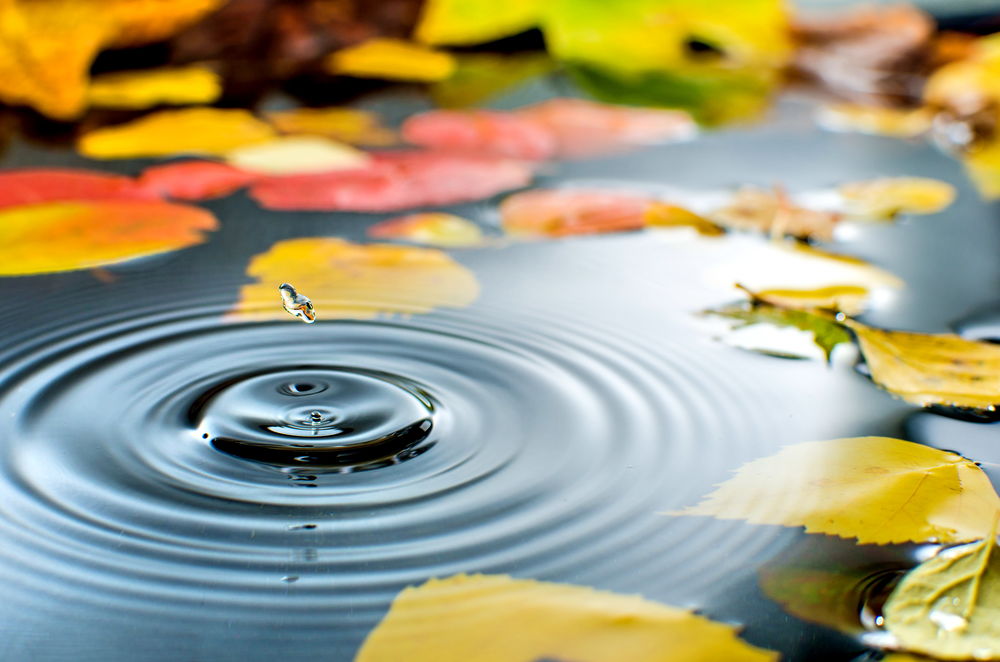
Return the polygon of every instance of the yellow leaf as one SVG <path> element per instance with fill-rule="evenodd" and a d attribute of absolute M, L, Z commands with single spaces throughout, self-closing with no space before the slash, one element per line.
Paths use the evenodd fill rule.
<path fill-rule="evenodd" d="M 330 107 L 328 108 L 300 108 L 284 111 L 271 112 L 266 115 L 269 122 L 281 133 L 296 135 L 317 135 L 355 145 L 380 146 L 392 145 L 398 141 L 393 131 L 381 125 L 378 116 L 372 112 L 352 108 Z"/>
<path fill-rule="evenodd" d="M 316 136 L 290 136 L 277 138 L 268 142 L 240 147 L 228 153 L 226 159 L 231 165 L 243 171 L 274 175 L 285 175 L 315 173 L 363 167 L 369 163 L 370 159 L 367 154 L 347 145 Z"/>
<path fill-rule="evenodd" d="M 469 45 L 481 43 L 520 33 L 537 24 L 543 0 L 507 0 L 503 2 L 495 2 L 488 0 L 428 0 L 424 5 L 414 36 L 420 42 L 437 45 Z"/>
<path fill-rule="evenodd" d="M 956 195 L 954 187 L 945 182 L 929 178 L 915 177 L 893 177 L 848 183 L 840 186 L 840 193 L 847 205 L 847 212 L 853 216 L 874 219 L 890 219 L 899 214 L 931 214 L 939 212 L 948 207 L 953 201 Z"/>
<path fill-rule="evenodd" d="M 854 332 L 873 379 L 878 385 L 909 403 L 922 406 L 937 405 L 993 411 L 1000 403 L 1000 345 L 966 339 L 953 334 L 928 334 L 877 329 L 848 318 L 843 323 Z"/>
<path fill-rule="evenodd" d="M 237 317 L 288 319 L 282 310 L 275 307 L 275 289 L 279 283 L 294 283 L 296 288 L 307 292 L 325 319 L 344 318 L 370 318 L 382 313 L 425 313 L 439 307 L 465 307 L 478 297 L 479 287 L 473 274 L 440 250 L 383 244 L 358 245 L 338 238 L 301 238 L 280 241 L 264 253 L 253 257 L 246 272 L 257 281 L 243 287 L 233 315 Z"/>
<path fill-rule="evenodd" d="M 822 107 L 817 115 L 817 122 L 822 128 L 833 131 L 850 132 L 905 138 L 919 136 L 930 130 L 933 114 L 928 108 L 904 109 L 845 104 Z"/>
<path fill-rule="evenodd" d="M 204 242 L 204 232 L 216 229 L 216 221 L 210 213 L 197 207 L 156 201 L 122 200 L 102 200 L 82 202 L 53 202 L 9 208 L 0 212 L 0 276 L 24 275 L 92 268 L 159 253 L 167 252 Z"/>
<path fill-rule="evenodd" d="M 749 645 L 738 638 L 734 627 L 703 618 L 685 610 L 653 602 L 637 596 L 620 595 L 583 587 L 486 575 L 460 575 L 444 579 L 433 579 L 418 587 L 406 588 L 395 600 L 388 614 L 365 641 L 354 662 L 531 662 L 543 660 L 564 660 L 568 662 L 716 662 L 761 662 L 777 660 L 779 654 Z"/>
<path fill-rule="evenodd" d="M 31 105 L 46 115 L 67 120 L 83 111 L 86 105 L 88 72 L 95 56 L 103 47 L 135 45 L 161 39 L 221 4 L 223 0 L 0 0 L 0 99 L 7 103 Z"/>
<path fill-rule="evenodd" d="M 753 299 L 781 307 L 800 310 L 819 309 L 835 310 L 849 314 L 857 314 L 864 310 L 870 294 L 869 290 L 865 287 L 857 285 L 835 285 L 824 287 L 809 289 L 775 288 L 752 292 Z"/>
<path fill-rule="evenodd" d="M 188 67 L 120 72 L 94 77 L 87 94 L 90 106 L 114 108 L 142 109 L 162 104 L 180 105 L 212 103 L 218 99 L 222 90 L 220 77 L 214 71 L 204 66 L 194 65 Z"/>
<path fill-rule="evenodd" d="M 720 236 L 725 234 L 725 229 L 703 217 L 682 207 L 666 203 L 653 202 L 647 207 L 644 213 L 644 217 L 647 227 L 662 228 L 689 227 L 693 229 L 703 236 Z"/>
<path fill-rule="evenodd" d="M 776 236 L 785 235 L 805 239 L 830 240 L 840 216 L 832 212 L 808 209 L 793 203 L 781 189 L 771 191 L 749 187 L 745 187 L 737 192 L 726 206 L 716 210 L 709 216 L 712 220 L 726 228 L 761 231 Z"/>
<path fill-rule="evenodd" d="M 484 238 L 483 233 L 479 226 L 465 218 L 442 212 L 414 214 L 387 220 L 372 226 L 368 232 L 369 236 L 382 239 L 400 239 L 428 245 L 447 247 L 472 247 L 482 245 Z"/>
<path fill-rule="evenodd" d="M 671 514 L 712 516 L 721 519 L 742 519 L 752 523 L 805 527 L 806 533 L 821 533 L 856 539 L 859 544 L 917 542 L 959 543 L 980 539 L 987 535 L 1000 510 L 1000 501 L 988 478 L 976 464 L 957 455 L 902 440 L 880 437 L 866 437 L 802 443 L 786 447 L 775 455 L 750 462 L 696 506 Z"/>
<path fill-rule="evenodd" d="M 186 154 L 223 155 L 239 147 L 267 142 L 275 136 L 270 126 L 256 118 L 247 111 L 237 109 L 191 108 L 157 112 L 127 123 L 95 130 L 83 136 L 78 143 L 80 153 L 91 158 L 104 159 L 152 157 Z"/>
<path fill-rule="evenodd" d="M 950 660 L 1000 660 L 1000 554 L 996 553 L 995 527 L 986 539 L 973 544 L 947 549 L 916 567 L 904 577 L 888 599 L 883 611 L 886 629 L 895 636 L 900 648 Z"/>
<path fill-rule="evenodd" d="M 389 38 L 375 38 L 354 46 L 348 47 L 335 52 L 326 60 L 326 67 L 331 73 L 366 78 L 422 82 L 434 82 L 446 79 L 452 75 L 456 66 L 453 56 L 445 52 L 432 49 L 415 43 Z"/>

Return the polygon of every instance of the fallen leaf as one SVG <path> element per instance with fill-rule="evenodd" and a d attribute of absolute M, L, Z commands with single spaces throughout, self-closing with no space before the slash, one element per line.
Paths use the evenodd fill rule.
<path fill-rule="evenodd" d="M 47 115 L 61 119 L 70 119 L 82 112 L 86 106 L 89 69 L 98 52 L 104 47 L 137 45 L 162 39 L 221 4 L 221 0 L 4 0 L 0 5 L 0 100 L 10 104 L 27 104 Z"/>
<path fill-rule="evenodd" d="M 427 245 L 446 247 L 472 247 L 482 245 L 484 238 L 482 230 L 473 222 L 461 217 L 441 212 L 415 214 L 391 219 L 373 225 L 367 232 L 370 237 L 382 239 L 399 239 Z"/>
<path fill-rule="evenodd" d="M 857 285 L 834 285 L 811 289 L 778 288 L 756 291 L 751 294 L 755 300 L 779 307 L 800 310 L 824 309 L 854 315 L 864 310 L 870 294 L 868 288 Z"/>
<path fill-rule="evenodd" d="M 875 106 L 842 104 L 821 107 L 815 118 L 819 126 L 827 130 L 841 132 L 851 132 L 892 137 L 907 138 L 920 136 L 930 131 L 933 113 L 929 108 L 905 109 Z"/>
<path fill-rule="evenodd" d="M 364 78 L 372 78 L 401 81 L 432 82 L 446 79 L 454 73 L 456 66 L 453 56 L 445 52 L 432 49 L 422 45 L 397 39 L 383 38 L 374 38 L 357 45 L 341 49 L 331 54 L 325 62 L 326 67 L 331 73 Z"/>
<path fill-rule="evenodd" d="M 375 212 L 400 210 L 423 206 L 444 205 L 486 198 L 503 191 L 528 185 L 532 176 L 532 168 L 520 161 L 488 156 L 455 154 L 430 151 L 374 152 L 369 167 L 346 171 L 265 178 L 251 188 L 251 195 L 263 207 L 276 210 L 357 211 Z"/>
<path fill-rule="evenodd" d="M 693 229 L 703 236 L 720 236 L 725 234 L 725 229 L 703 217 L 683 207 L 667 203 L 654 202 L 647 207 L 644 213 L 644 219 L 647 227 L 664 228 L 688 227 Z"/>
<path fill-rule="evenodd" d="M 397 140 L 395 133 L 381 124 L 378 116 L 374 112 L 350 108 L 330 107 L 328 108 L 303 108 L 267 113 L 266 118 L 281 134 L 300 135 L 317 135 L 354 145 L 375 146 L 385 146 L 395 144 Z"/>
<path fill-rule="evenodd" d="M 13 276 L 86 269 L 171 251 L 204 242 L 204 232 L 216 229 L 216 220 L 209 212 L 195 207 L 156 201 L 134 200 L 104 200 L 84 202 L 53 202 L 9 208 L 0 212 L 0 276 Z"/>
<path fill-rule="evenodd" d="M 484 53 L 455 54 L 456 66 L 454 73 L 448 78 L 431 85 L 430 94 L 436 106 L 443 108 L 467 108 L 480 105 L 502 92 L 523 82 L 549 73 L 554 70 L 555 64 L 545 53 L 525 53 L 501 55 Z"/>
<path fill-rule="evenodd" d="M 220 97 L 222 90 L 221 78 L 210 68 L 198 64 L 186 67 L 117 72 L 97 76 L 92 80 L 87 93 L 89 105 L 97 107 L 137 109 L 147 108 L 163 104 L 172 105 L 205 104 L 212 103 Z"/>
<path fill-rule="evenodd" d="M 275 135 L 271 127 L 245 110 L 235 109 L 192 108 L 157 112 L 124 124 L 98 129 L 84 135 L 78 143 L 78 150 L 85 156 L 97 159 L 113 159 L 172 156 L 185 154 L 224 155 L 237 148 L 270 141 Z"/>
<path fill-rule="evenodd" d="M 664 662 L 682 660 L 708 662 L 714 660 L 741 662 L 778 660 L 778 653 L 751 646 L 738 638 L 734 626 L 716 623 L 687 611 L 640 598 L 570 585 L 516 579 L 500 575 L 459 575 L 443 579 L 432 579 L 420 586 L 407 588 L 398 595 L 385 618 L 366 639 L 354 662 L 470 662 L 529 662 L 541 660 L 561 660 L 579 662 Z"/>
<path fill-rule="evenodd" d="M 481 43 L 520 33 L 537 24 L 543 0 L 510 0 L 502 3 L 490 2 L 486 0 L 429 0 L 424 5 L 414 36 L 423 43 L 438 45 L 468 45 Z"/>
<path fill-rule="evenodd" d="M 808 209 L 793 203 L 783 191 L 776 189 L 771 191 L 749 187 L 745 187 L 737 192 L 726 206 L 714 211 L 709 216 L 712 220 L 726 228 L 742 230 L 755 230 L 778 236 L 786 235 L 802 239 L 815 239 L 827 241 L 832 239 L 835 226 L 840 219 L 840 215 L 833 212 Z"/>
<path fill-rule="evenodd" d="M 85 201 L 123 199 L 154 199 L 158 197 L 155 193 L 146 190 L 131 177 L 84 170 L 32 168 L 0 171 L 0 209 L 45 202 L 64 201 Z"/>
<path fill-rule="evenodd" d="M 530 119 L 509 112 L 476 110 L 472 111 L 434 110 L 412 116 L 403 123 L 401 133 L 406 141 L 420 146 L 439 149 L 488 153 L 502 156 L 532 160 L 542 160 L 552 157 L 556 150 L 556 137 L 548 128 Z"/>
<path fill-rule="evenodd" d="M 465 307 L 478 297 L 479 287 L 474 275 L 443 252 L 435 249 L 384 244 L 359 245 L 337 238 L 301 238 L 281 241 L 251 260 L 246 273 L 257 281 L 243 287 L 232 316 L 271 319 L 289 319 L 280 307 L 275 306 L 275 283 L 292 283 L 303 292 L 308 292 L 324 319 L 351 318 L 370 318 L 382 313 L 425 313 L 440 307 Z"/>
<path fill-rule="evenodd" d="M 185 200 L 202 200 L 227 196 L 257 180 L 258 175 L 244 171 L 227 164 L 214 161 L 192 160 L 149 167 L 143 171 L 139 178 L 139 184 L 143 189 L 159 196 Z"/>
<path fill-rule="evenodd" d="M 274 139 L 268 142 L 240 147 L 229 152 L 226 158 L 230 165 L 247 172 L 272 175 L 308 174 L 362 168 L 369 163 L 370 159 L 365 153 L 347 145 L 317 136 L 288 136 Z"/>
<path fill-rule="evenodd" d="M 703 311 L 704 315 L 720 317 L 736 321 L 735 330 L 761 324 L 765 324 L 780 328 L 795 328 L 812 334 L 813 341 L 822 351 L 828 362 L 835 347 L 840 344 L 852 342 L 852 336 L 837 322 L 809 311 L 784 308 L 755 298 L 750 301 Z M 776 352 L 762 348 L 747 348 L 767 354 L 775 354 Z"/>
<path fill-rule="evenodd" d="M 891 219 L 900 214 L 931 214 L 939 212 L 948 207 L 954 200 L 956 193 L 953 186 L 945 182 L 929 178 L 915 177 L 892 177 L 849 183 L 841 186 L 839 192 L 845 201 L 847 213 L 854 217 L 873 219 Z"/>
<path fill-rule="evenodd" d="M 953 334 L 929 334 L 878 329 L 848 318 L 842 323 L 854 332 L 874 383 L 907 402 L 921 406 L 937 405 L 993 412 L 1000 403 L 1000 345 L 967 339 Z"/>
<path fill-rule="evenodd" d="M 508 196 L 500 205 L 501 222 L 505 231 L 511 235 L 534 237 L 559 237 L 573 235 L 628 231 L 642 229 L 646 222 L 646 211 L 651 203 L 649 199 L 628 193 L 567 189 L 536 189 Z"/>
<path fill-rule="evenodd" d="M 1000 510 L 1000 500 L 987 477 L 975 463 L 958 455 L 902 440 L 882 437 L 862 437 L 803 443 L 787 446 L 774 455 L 747 463 L 698 505 L 671 514 L 746 520 L 750 523 L 805 527 L 805 531 L 856 539 L 859 544 L 886 544 L 908 542 L 937 542 L 948 544 L 980 540 L 988 534 Z"/>
<path fill-rule="evenodd" d="M 884 608 L 885 627 L 897 640 L 900 648 L 929 655 L 939 659 L 960 660 L 979 660 L 1000 659 L 1000 554 L 996 553 L 995 525 L 988 537 L 976 543 L 944 550 L 915 568 L 904 577 L 890 596 Z"/>

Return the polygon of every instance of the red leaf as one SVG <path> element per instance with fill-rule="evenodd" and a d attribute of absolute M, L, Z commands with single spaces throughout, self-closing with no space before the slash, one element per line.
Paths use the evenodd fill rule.
<path fill-rule="evenodd" d="M 248 185 L 259 178 L 257 174 L 246 172 L 224 163 L 197 160 L 171 163 L 147 168 L 139 178 L 140 185 L 152 193 L 176 199 L 191 200 L 201 200 L 226 196 Z"/>
<path fill-rule="evenodd" d="M 437 110 L 414 115 L 402 124 L 402 137 L 410 143 L 434 148 L 486 153 L 532 160 L 543 160 L 553 156 L 556 149 L 556 139 L 554 133 L 547 127 L 531 119 L 507 112 L 485 111 L 459 111 Z"/>
<path fill-rule="evenodd" d="M 157 199 L 155 193 L 142 189 L 134 179 L 125 176 L 71 169 L 20 169 L 0 172 L 0 209 L 16 206 L 58 201 L 92 201 L 117 199 L 128 200 Z"/>

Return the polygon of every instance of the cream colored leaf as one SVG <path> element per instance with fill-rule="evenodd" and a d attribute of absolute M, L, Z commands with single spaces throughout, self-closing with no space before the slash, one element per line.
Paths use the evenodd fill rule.
<path fill-rule="evenodd" d="M 928 178 L 916 177 L 892 177 L 848 183 L 840 186 L 840 193 L 846 204 L 846 210 L 851 216 L 872 219 L 891 219 L 900 213 L 919 214 L 931 214 L 939 212 L 946 208 L 954 201 L 956 194 L 954 187 L 945 182 Z"/>
<path fill-rule="evenodd" d="M 317 136 L 286 136 L 263 143 L 237 148 L 225 156 L 229 164 L 244 171 L 263 174 L 277 175 L 308 174 L 363 167 L 371 161 L 368 155 L 348 145 Z"/>
<path fill-rule="evenodd" d="M 816 120 L 821 127 L 830 131 L 851 132 L 904 138 L 922 135 L 930 129 L 933 114 L 928 108 L 904 109 L 857 105 L 843 104 L 823 107 L 817 114 Z"/>
<path fill-rule="evenodd" d="M 741 230 L 755 230 L 775 236 L 785 235 L 805 239 L 831 240 L 840 215 L 833 212 L 805 208 L 791 201 L 781 189 L 769 190 L 746 187 L 737 192 L 727 205 L 709 215 L 711 220 L 724 227 Z"/>

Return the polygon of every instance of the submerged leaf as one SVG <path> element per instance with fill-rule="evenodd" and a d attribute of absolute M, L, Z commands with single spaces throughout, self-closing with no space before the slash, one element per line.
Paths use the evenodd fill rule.
<path fill-rule="evenodd" d="M 654 202 L 647 207 L 644 214 L 647 227 L 664 228 L 688 227 L 693 229 L 703 236 L 720 236 L 725 234 L 725 229 L 703 217 L 685 208 L 666 203 Z"/>
<path fill-rule="evenodd" d="M 272 128 L 245 110 L 235 109 L 191 108 L 157 112 L 128 123 L 95 130 L 83 136 L 79 141 L 78 149 L 85 156 L 97 159 L 136 158 L 192 154 L 223 155 L 239 147 L 267 142 L 275 136 Z"/>
<path fill-rule="evenodd" d="M 992 411 L 1000 405 L 1000 345 L 967 339 L 953 334 L 928 334 L 877 329 L 848 318 L 843 323 L 854 332 L 873 379 L 878 385 L 907 402 L 922 406 L 936 405 Z"/>
<path fill-rule="evenodd" d="M 709 218 L 727 228 L 743 230 L 755 230 L 778 236 L 786 235 L 802 239 L 816 239 L 826 241 L 832 239 L 835 226 L 840 219 L 840 215 L 832 212 L 808 209 L 793 203 L 781 189 L 769 190 L 747 187 L 738 191 L 726 206 L 713 212 Z"/>
<path fill-rule="evenodd" d="M 499 3 L 488 0 L 428 0 L 424 4 L 422 13 L 414 35 L 421 42 L 438 45 L 470 45 L 490 41 L 522 32 L 537 24 L 544 0 L 509 0 Z"/>
<path fill-rule="evenodd" d="M 906 575 L 890 596 L 884 608 L 885 627 L 895 636 L 901 648 L 942 659 L 957 660 L 975 659 L 979 660 L 1000 659 L 1000 554 L 996 550 L 995 528 L 985 539 L 973 544 L 945 550 L 918 566 Z"/>
<path fill-rule="evenodd" d="M 57 201 L 84 201 L 122 199 L 156 199 L 157 195 L 146 190 L 132 178 L 124 176 L 85 170 L 35 168 L 0 171 L 0 209 L 17 206 Z"/>
<path fill-rule="evenodd" d="M 106 74 L 94 78 L 88 90 L 88 100 L 91 106 L 111 108 L 143 109 L 162 104 L 179 105 L 212 103 L 218 99 L 222 91 L 221 78 L 211 69 L 197 64 L 187 67 L 129 71 Z"/>
<path fill-rule="evenodd" d="M 740 323 L 734 328 L 741 328 L 761 324 L 766 324 L 781 328 L 790 327 L 811 333 L 815 344 L 823 351 L 828 362 L 834 348 L 841 343 L 851 343 L 852 337 L 840 324 L 825 317 L 802 310 L 795 310 L 774 305 L 761 300 L 755 300 L 704 311 L 704 314 L 735 320 Z"/>
<path fill-rule="evenodd" d="M 692 661 L 763 662 L 777 660 L 779 654 L 749 645 L 738 638 L 734 627 L 708 620 L 689 611 L 630 596 L 576 586 L 487 575 L 459 575 L 444 579 L 432 579 L 421 586 L 407 588 L 397 596 L 388 614 L 365 641 L 354 662 L 533 662 L 543 660 L 582 662 L 655 662 Z"/>
<path fill-rule="evenodd" d="M 646 222 L 646 211 L 651 203 L 650 199 L 626 193 L 565 189 L 536 189 L 508 196 L 500 205 L 501 222 L 505 231 L 514 235 L 524 236 L 551 237 L 637 230 L 643 228 Z"/>
<path fill-rule="evenodd" d="M 342 143 L 338 143 L 323 137 L 313 136 L 289 136 L 277 138 L 268 142 L 240 147 L 229 152 L 225 158 L 232 166 L 247 172 L 272 175 L 309 174 L 366 167 L 370 160 L 365 153 Z"/>
<path fill-rule="evenodd" d="M 223 163 L 213 161 L 191 160 L 149 167 L 139 176 L 139 184 L 144 189 L 160 196 L 185 200 L 201 200 L 227 196 L 257 180 L 259 176 Z"/>
<path fill-rule="evenodd" d="M 274 283 L 294 283 L 297 288 L 308 292 L 325 319 L 350 318 L 370 318 L 382 313 L 423 313 L 439 307 L 462 307 L 471 304 L 478 296 L 479 286 L 473 274 L 442 251 L 433 249 L 383 244 L 360 245 L 336 238 L 303 238 L 280 241 L 264 253 L 254 257 L 247 268 L 247 274 L 256 279 L 255 283 L 243 286 L 233 316 L 285 320 L 285 313 L 274 306 Z"/>
<path fill-rule="evenodd" d="M 931 214 L 939 212 L 948 207 L 954 200 L 956 193 L 953 186 L 945 182 L 929 178 L 915 177 L 894 177 L 848 183 L 840 186 L 840 193 L 846 203 L 848 213 L 855 217 L 874 219 L 891 219 L 900 214 Z"/>
<path fill-rule="evenodd" d="M 874 106 L 843 104 L 823 107 L 817 114 L 816 121 L 823 128 L 831 131 L 860 133 L 903 138 L 920 136 L 930 130 L 933 114 L 928 108 L 906 109 Z"/>
<path fill-rule="evenodd" d="M 281 133 L 293 135 L 317 135 L 354 145 L 377 146 L 384 146 L 396 143 L 396 136 L 393 131 L 383 126 L 375 113 L 359 109 L 338 107 L 327 108 L 300 108 L 284 111 L 271 112 L 266 115 L 268 121 Z"/>
<path fill-rule="evenodd" d="M 402 124 L 402 136 L 408 142 L 430 148 L 487 153 L 502 156 L 532 160 L 545 160 L 556 152 L 556 138 L 550 130 L 536 122 L 513 113 L 497 111 L 464 111 L 434 110 L 412 116 Z"/>
<path fill-rule="evenodd" d="M 461 217 L 441 212 L 415 214 L 391 219 L 373 225 L 368 232 L 369 237 L 384 239 L 399 239 L 427 245 L 446 247 L 470 247 L 482 245 L 484 237 L 482 230 L 473 222 Z"/>
<path fill-rule="evenodd" d="M 87 202 L 53 202 L 11 208 L 0 212 L 0 276 L 24 275 L 92 268 L 159 253 L 168 252 L 203 242 L 205 231 L 214 230 L 218 224 L 212 214 L 196 207 L 156 201 L 126 200 L 106 200 Z"/>
<path fill-rule="evenodd" d="M 1000 510 L 1000 500 L 986 475 L 976 464 L 956 454 L 897 439 L 878 437 L 864 437 L 802 443 L 785 447 L 775 455 L 750 462 L 696 506 L 672 514 L 747 520 L 752 523 L 804 527 L 807 533 L 821 533 L 856 539 L 859 544 L 917 542 L 961 543 L 987 537 Z"/>
<path fill-rule="evenodd" d="M 332 73 L 357 77 L 404 81 L 433 82 L 446 79 L 453 74 L 456 66 L 453 56 L 445 52 L 432 49 L 422 45 L 397 39 L 383 38 L 374 38 L 357 45 L 339 50 L 330 55 L 326 62 L 327 69 Z"/>

